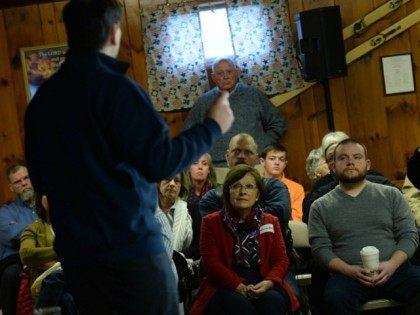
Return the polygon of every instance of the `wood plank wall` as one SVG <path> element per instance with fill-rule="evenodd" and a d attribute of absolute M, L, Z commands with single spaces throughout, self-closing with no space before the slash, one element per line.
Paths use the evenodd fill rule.
<path fill-rule="evenodd" d="M 347 77 L 330 80 L 336 130 L 341 130 L 362 141 L 367 145 L 374 168 L 382 172 L 392 180 L 404 178 L 406 158 L 420 142 L 420 93 L 405 94 L 394 96 L 384 96 L 380 66 L 380 56 L 412 52 L 415 69 L 417 91 L 420 91 L 420 24 L 417 25 L 350 65 Z M 24 47 L 66 42 L 66 35 L 61 16 L 62 9 L 66 1 L 7 8 L 0 11 L 0 169 L 2 173 L 8 158 L 23 156 L 23 116 L 27 104 L 19 52 L 20 47 Z M 317 85 L 279 108 L 287 118 L 289 125 L 288 133 L 280 140 L 289 149 L 289 161 L 288 172 L 289 176 L 298 180 L 308 189 L 311 184 L 305 173 L 305 159 L 310 150 L 320 145 L 321 138 L 327 131 L 326 115 L 324 109 L 323 92 L 321 86 Z M 141 29 L 139 0 L 124 0 L 125 16 L 122 24 L 123 34 L 120 58 L 133 64 L 128 74 L 143 86 L 147 85 L 147 79 Z M 340 5 L 344 27 L 386 1 L 382 0 L 289 0 L 289 8 L 293 29 L 296 34 L 293 18 L 296 13 L 303 10 L 332 5 Z M 412 0 L 406 5 L 375 24 L 366 33 L 346 40 L 346 51 L 354 47 L 420 7 L 420 0 Z M 179 133 L 187 111 L 162 114 L 170 128 L 170 135 L 174 136 Z M 0 204 L 13 198 L 3 174 L 0 175 Z"/>

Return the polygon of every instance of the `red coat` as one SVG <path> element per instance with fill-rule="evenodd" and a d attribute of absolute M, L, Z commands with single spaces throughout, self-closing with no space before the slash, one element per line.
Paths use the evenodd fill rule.
<path fill-rule="evenodd" d="M 232 233 L 220 217 L 220 212 L 215 212 L 204 217 L 201 228 L 200 247 L 203 265 L 203 272 L 205 277 L 195 300 L 192 306 L 190 314 L 194 315 L 203 313 L 208 303 L 218 288 L 225 288 L 233 290 L 245 280 L 232 270 L 233 251 L 236 240 Z M 288 270 L 289 264 L 284 243 L 277 218 L 269 214 L 264 213 L 262 218 L 263 222 L 260 229 L 260 233 L 258 237 L 260 258 L 260 273 L 264 279 L 271 280 L 277 283 L 284 288 L 288 295 L 291 302 L 292 311 L 298 309 L 299 303 L 296 297 L 287 283 L 285 283 L 284 278 Z"/>

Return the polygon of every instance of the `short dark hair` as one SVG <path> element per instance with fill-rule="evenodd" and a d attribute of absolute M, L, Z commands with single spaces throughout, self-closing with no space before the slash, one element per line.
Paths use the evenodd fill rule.
<path fill-rule="evenodd" d="M 25 161 L 20 159 L 15 159 L 7 163 L 5 170 L 5 173 L 8 181 L 10 182 L 10 175 L 16 173 L 20 168 L 25 167 L 25 168 L 27 167 Z"/>
<path fill-rule="evenodd" d="M 334 162 L 336 159 L 336 152 L 339 147 L 346 144 L 356 144 L 360 145 L 363 149 L 364 150 L 365 158 L 368 159 L 368 155 L 366 146 L 362 143 L 356 140 L 351 138 L 348 138 L 343 140 L 337 144 L 334 150 Z"/>
<path fill-rule="evenodd" d="M 250 166 L 244 164 L 240 164 L 230 169 L 225 178 L 223 185 L 223 201 L 225 205 L 230 205 L 230 186 L 241 179 L 247 174 L 249 174 L 253 176 L 255 180 L 258 190 L 260 194 L 260 198 L 265 195 L 265 185 L 258 171 L 254 168 Z"/>
<path fill-rule="evenodd" d="M 63 18 L 67 34 L 69 48 L 74 50 L 89 51 L 97 51 L 103 48 L 114 24 L 120 21 L 122 14 L 122 4 L 117 0 L 72 0 L 66 4 L 63 10 Z"/>
<path fill-rule="evenodd" d="M 273 144 L 266 146 L 263 151 L 260 155 L 261 158 L 265 159 L 268 153 L 268 152 L 272 151 L 279 152 L 285 152 L 287 158 L 287 152 L 286 148 L 282 145 L 277 143 L 273 143 Z"/>

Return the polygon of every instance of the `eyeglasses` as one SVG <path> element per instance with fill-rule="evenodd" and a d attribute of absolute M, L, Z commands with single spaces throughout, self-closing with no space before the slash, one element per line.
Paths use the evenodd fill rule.
<path fill-rule="evenodd" d="M 243 185 L 239 183 L 232 184 L 234 185 L 229 186 L 230 190 L 236 193 L 240 192 L 241 190 L 245 192 L 249 192 L 254 190 L 258 187 L 254 184 L 247 184 Z"/>

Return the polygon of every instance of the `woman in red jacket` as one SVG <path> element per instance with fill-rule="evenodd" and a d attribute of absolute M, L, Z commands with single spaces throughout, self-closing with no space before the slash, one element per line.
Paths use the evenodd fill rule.
<path fill-rule="evenodd" d="M 203 265 L 204 279 L 191 310 L 191 314 L 272 314 L 286 314 L 289 309 L 296 310 L 300 304 L 284 280 L 289 264 L 284 243 L 277 218 L 262 211 L 258 205 L 258 198 L 264 194 L 264 185 L 258 172 L 253 168 L 246 165 L 240 165 L 233 168 L 228 172 L 223 187 L 223 197 L 224 205 L 221 210 L 208 215 L 203 218 L 201 229 L 200 247 Z"/>

